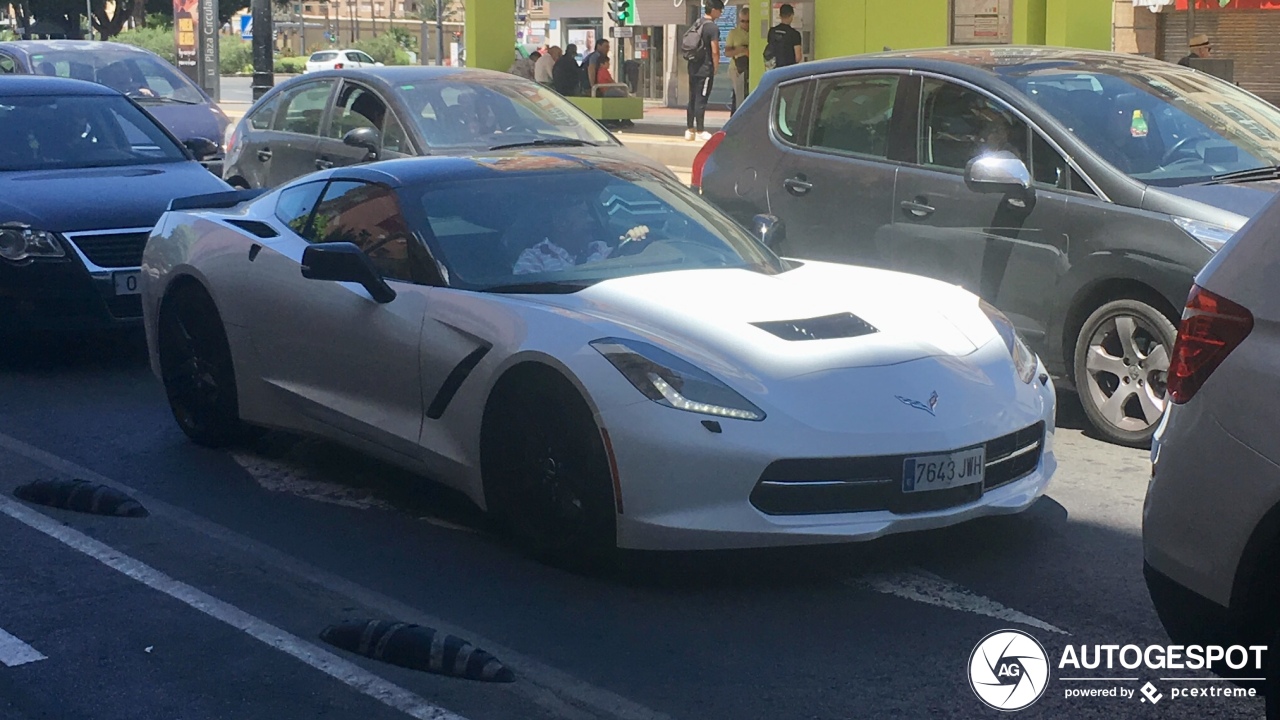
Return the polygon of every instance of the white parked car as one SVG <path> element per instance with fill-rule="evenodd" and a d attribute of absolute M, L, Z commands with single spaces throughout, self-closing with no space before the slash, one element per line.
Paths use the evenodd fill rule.
<path fill-rule="evenodd" d="M 652 168 L 599 154 L 594 148 L 557 148 L 388 161 L 315 173 L 236 207 L 198 209 L 208 198 L 181 202 L 158 223 L 143 257 L 143 302 L 151 359 L 181 428 L 198 443 L 217 446 L 234 440 L 245 423 L 311 433 L 343 442 L 461 490 L 541 556 L 603 555 L 616 546 L 650 549 L 729 548 L 859 540 L 1025 510 L 1041 496 L 1053 473 L 1054 387 L 1007 318 L 963 289 L 924 278 L 846 265 L 787 261 L 672 178 Z M 774 237 L 780 228 L 761 215 L 761 236 Z"/>
<path fill-rule="evenodd" d="M 313 72 L 325 70 L 344 69 L 383 66 L 383 63 L 377 62 L 370 56 L 362 51 L 349 49 L 342 50 L 327 50 L 314 52 L 306 62 L 304 72 Z"/>
<path fill-rule="evenodd" d="M 1169 406 L 1157 430 L 1152 448 L 1153 473 L 1145 502 L 1143 530 L 1146 580 L 1157 612 L 1173 641 L 1178 644 L 1269 645 L 1267 674 L 1268 718 L 1280 718 L 1280 657 L 1280 490 L 1280 295 L 1275 284 L 1280 255 L 1275 239 L 1280 230 L 1280 204 L 1274 202 L 1242 228 L 1198 275 L 1184 311 L 1168 374 Z M 1257 669 L 1252 667 L 1235 677 L 1257 676 Z"/>

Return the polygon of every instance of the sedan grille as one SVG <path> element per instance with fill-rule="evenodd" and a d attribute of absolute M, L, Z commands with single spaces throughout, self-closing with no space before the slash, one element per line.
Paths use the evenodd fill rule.
<path fill-rule="evenodd" d="M 92 264 L 104 268 L 130 268 L 140 266 L 145 246 L 150 234 L 148 230 L 132 230 L 128 231 L 106 231 L 87 233 L 73 233 L 66 236 Z"/>
<path fill-rule="evenodd" d="M 898 514 L 910 514 L 948 509 L 979 500 L 986 491 L 1005 485 L 1026 476 L 1038 467 L 1043 449 L 1045 425 L 1041 422 L 985 443 L 985 471 L 983 483 L 941 490 L 907 493 L 902 492 L 903 462 L 910 456 L 902 455 L 813 459 L 787 459 L 774 462 L 765 471 L 752 492 L 750 500 L 757 509 L 769 515 L 793 515 L 888 511 Z"/>

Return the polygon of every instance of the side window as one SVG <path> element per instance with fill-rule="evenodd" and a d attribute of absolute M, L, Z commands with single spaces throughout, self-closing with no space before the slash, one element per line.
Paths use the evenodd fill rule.
<path fill-rule="evenodd" d="M 812 147 L 880 158 L 887 158 L 890 127 L 899 79 L 894 76 L 850 76 L 819 81 L 815 97 L 815 118 L 808 145 Z"/>
<path fill-rule="evenodd" d="M 401 124 L 393 113 L 389 112 L 386 115 L 385 125 L 382 135 L 382 144 L 385 151 L 402 154 L 412 154 L 412 148 L 406 133 Z"/>
<path fill-rule="evenodd" d="M 358 62 L 365 63 L 371 65 L 375 64 L 376 61 L 370 56 L 362 52 L 357 52 L 353 54 L 356 56 L 352 59 Z"/>
<path fill-rule="evenodd" d="M 778 136 L 786 142 L 793 144 L 800 144 L 803 140 L 802 136 L 804 120 L 803 115 L 805 102 L 811 83 L 806 81 L 785 85 L 779 88 L 775 101 L 774 118 L 774 129 Z"/>
<path fill-rule="evenodd" d="M 304 235 L 307 223 L 325 185 L 325 181 L 318 181 L 291 187 L 281 192 L 277 200 L 275 214 L 278 219 L 299 235 Z"/>
<path fill-rule="evenodd" d="M 1054 149 L 1042 135 L 1033 131 L 1031 143 L 1031 170 L 1034 181 L 1039 184 L 1065 190 L 1071 190 L 1088 194 L 1093 194 L 1092 190 L 1079 174 L 1069 165 L 1063 156 Z"/>
<path fill-rule="evenodd" d="M 11 58 L 5 55 L 0 55 L 0 74 L 17 74 L 17 67 L 15 61 Z"/>
<path fill-rule="evenodd" d="M 409 252 L 412 234 L 401 213 L 397 196 L 393 190 L 384 186 L 354 181 L 333 181 L 326 189 L 322 200 L 317 206 L 307 237 L 312 242 L 352 242 L 361 248 L 370 258 L 385 278 L 409 282 L 413 280 Z"/>
<path fill-rule="evenodd" d="M 315 83 L 307 83 L 291 90 L 287 93 L 275 118 L 274 129 L 287 132 L 311 135 L 319 135 L 321 121 L 325 112 L 334 83 L 333 81 L 320 81 Z"/>
<path fill-rule="evenodd" d="M 1009 151 L 1028 163 L 1028 127 L 1004 105 L 980 93 L 958 85 L 934 79 L 925 79 L 922 91 L 922 102 L 919 132 L 919 161 L 922 165 L 963 171 L 970 160 L 988 152 Z"/>
<path fill-rule="evenodd" d="M 358 85 L 346 83 L 338 95 L 327 135 L 328 137 L 340 139 L 352 130 L 363 128 L 379 129 L 386 114 L 386 106 L 379 97 L 367 89 Z"/>
<path fill-rule="evenodd" d="M 266 131 L 272 128 L 274 119 L 285 93 L 277 93 L 274 97 L 269 100 L 251 114 L 248 119 L 251 127 L 255 130 Z"/>

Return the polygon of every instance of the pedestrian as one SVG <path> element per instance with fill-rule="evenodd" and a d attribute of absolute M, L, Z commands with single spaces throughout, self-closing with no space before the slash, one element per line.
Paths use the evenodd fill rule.
<path fill-rule="evenodd" d="M 559 46 L 552 46 L 548 50 L 535 64 L 534 73 L 534 80 L 542 85 L 550 87 L 553 85 L 553 73 L 555 64 L 559 61 L 563 53 Z"/>
<path fill-rule="evenodd" d="M 576 44 L 568 44 L 561 58 L 553 65 L 553 87 L 560 95 L 567 96 L 580 95 L 579 69 L 577 58 L 578 49 Z"/>
<path fill-rule="evenodd" d="M 607 57 L 611 46 L 609 41 L 602 39 L 597 43 L 594 51 L 587 55 L 582 64 L 583 75 L 585 79 L 584 90 L 587 96 L 593 96 L 601 58 Z"/>
<path fill-rule="evenodd" d="M 517 58 L 507 72 L 529 80 L 534 80 L 534 74 L 536 63 L 541 58 L 541 53 L 535 51 L 527 57 Z"/>
<path fill-rule="evenodd" d="M 712 90 L 715 72 L 720 59 L 719 28 L 715 21 L 723 14 L 724 0 L 705 0 L 704 13 L 689 29 L 682 40 L 682 54 L 687 62 L 690 81 L 690 94 L 687 112 L 687 125 L 685 139 L 707 141 L 712 136 L 705 131 L 705 115 Z"/>
<path fill-rule="evenodd" d="M 732 59 L 730 74 L 734 92 L 730 110 L 732 115 L 745 100 L 749 86 L 749 58 L 750 30 L 749 5 L 743 5 L 738 9 L 737 26 L 726 36 L 725 55 Z"/>
<path fill-rule="evenodd" d="M 785 67 L 802 62 L 803 57 L 802 40 L 801 34 L 792 27 L 795 13 L 794 7 L 790 4 L 782 4 L 779 9 L 780 22 L 770 30 L 764 53 L 764 58 L 768 67 Z"/>
<path fill-rule="evenodd" d="M 1198 34 L 1189 39 L 1188 44 L 1190 51 L 1188 55 L 1179 60 L 1178 64 L 1182 66 L 1191 67 L 1191 60 L 1198 58 L 1209 58 L 1211 53 L 1211 45 L 1209 36 L 1205 34 Z"/>

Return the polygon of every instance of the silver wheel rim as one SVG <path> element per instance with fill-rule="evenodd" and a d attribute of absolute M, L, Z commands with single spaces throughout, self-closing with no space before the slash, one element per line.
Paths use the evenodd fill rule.
<path fill-rule="evenodd" d="M 1166 403 L 1166 382 L 1170 359 L 1169 351 L 1155 327 L 1143 318 L 1130 315 L 1122 315 L 1106 319 L 1095 331 L 1090 339 L 1085 362 L 1087 391 L 1091 402 L 1105 421 L 1116 429 L 1128 432 L 1145 432 L 1158 422 Z"/>

